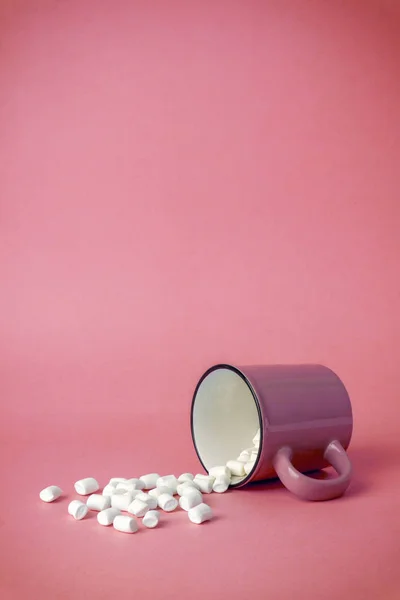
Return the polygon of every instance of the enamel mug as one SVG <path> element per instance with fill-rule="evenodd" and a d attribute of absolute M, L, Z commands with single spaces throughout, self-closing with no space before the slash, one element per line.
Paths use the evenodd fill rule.
<path fill-rule="evenodd" d="M 291 492 L 304 499 L 318 501 L 331 499 L 343 495 L 350 482 L 352 469 L 346 450 L 350 442 L 353 424 L 351 404 L 347 391 L 338 376 L 330 369 L 321 365 L 260 365 L 237 367 L 226 364 L 218 364 L 207 370 L 198 383 L 193 397 L 191 411 L 191 426 L 193 442 L 199 458 L 206 471 L 215 466 L 225 465 L 228 460 L 235 460 L 243 450 L 252 447 L 254 434 L 260 429 L 260 439 L 258 453 L 252 470 L 244 478 L 235 478 L 233 487 L 239 487 L 251 482 L 278 477 Z M 306 474 L 331 465 L 336 471 L 338 476 L 326 479 L 316 479 Z"/>

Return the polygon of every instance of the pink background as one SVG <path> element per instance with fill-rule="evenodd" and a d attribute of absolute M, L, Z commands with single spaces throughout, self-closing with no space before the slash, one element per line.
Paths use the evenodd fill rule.
<path fill-rule="evenodd" d="M 399 420 L 400 176 L 400 14 L 395 1 L 253 0 L 240 1 L 4 0 L 0 4 L 0 358 L 1 411 L 0 586 L 1 598 L 133 598 L 238 598 L 393 599 L 400 597 Z M 40 488 L 56 482 L 70 494 L 74 480 L 92 474 L 104 483 L 111 476 L 198 469 L 188 424 L 190 398 L 198 378 L 207 367 L 222 360 L 236 364 L 322 362 L 334 369 L 344 381 L 352 399 L 356 425 L 350 453 L 355 468 L 354 483 L 343 500 L 320 504 L 300 502 L 276 483 L 209 498 L 218 518 L 204 527 L 189 525 L 185 513 L 170 514 L 162 528 L 128 537 L 97 525 L 94 517 L 78 523 L 66 515 L 67 498 L 49 506 L 37 499 Z"/>

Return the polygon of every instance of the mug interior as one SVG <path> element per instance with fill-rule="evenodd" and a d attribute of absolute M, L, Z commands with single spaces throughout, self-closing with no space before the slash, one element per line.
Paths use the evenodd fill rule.
<path fill-rule="evenodd" d="M 230 460 L 236 460 L 242 451 L 253 447 L 253 438 L 261 425 L 260 411 L 255 397 L 244 377 L 239 371 L 227 365 L 214 367 L 205 374 L 196 389 L 192 406 L 192 434 L 196 450 L 201 462 L 208 472 L 212 467 L 224 465 Z M 234 479 L 234 483 L 239 483 L 250 477 L 251 472 L 244 477 Z"/>

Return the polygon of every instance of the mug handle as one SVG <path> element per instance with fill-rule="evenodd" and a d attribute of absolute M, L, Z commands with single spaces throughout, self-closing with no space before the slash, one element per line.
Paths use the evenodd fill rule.
<path fill-rule="evenodd" d="M 302 498 L 307 500 L 318 501 L 328 500 L 341 496 L 346 490 L 349 485 L 352 473 L 352 467 L 347 454 L 343 447 L 337 439 L 328 444 L 325 450 L 324 455 L 325 460 L 330 463 L 338 473 L 338 477 L 324 480 L 317 480 L 301 473 L 293 466 L 292 462 L 293 450 L 289 447 L 282 447 L 276 454 L 273 461 L 273 465 L 278 476 L 282 483 L 293 493 Z"/>

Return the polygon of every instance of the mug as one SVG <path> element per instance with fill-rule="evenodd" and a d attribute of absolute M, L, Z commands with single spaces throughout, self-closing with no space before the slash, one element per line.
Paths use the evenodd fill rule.
<path fill-rule="evenodd" d="M 259 450 L 252 470 L 243 478 L 235 478 L 232 487 L 240 487 L 248 483 L 278 477 L 291 492 L 304 499 L 316 501 L 333 499 L 342 495 L 350 483 L 352 468 L 346 451 L 351 439 L 353 424 L 351 404 L 348 393 L 338 376 L 330 369 L 319 364 L 279 365 L 258 365 L 238 367 L 227 364 L 218 364 L 208 369 L 197 384 L 191 405 L 191 427 L 193 443 L 200 461 L 206 471 L 215 466 L 225 465 L 229 460 L 235 460 L 243 450 L 252 446 L 252 440 L 256 432 L 260 430 Z M 326 479 L 310 478 L 306 473 L 322 469 L 330 465 L 337 471 L 337 477 Z"/>

